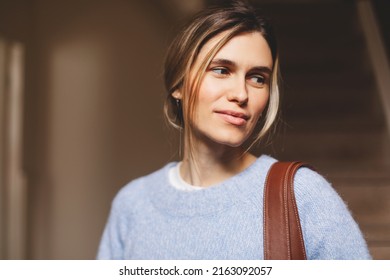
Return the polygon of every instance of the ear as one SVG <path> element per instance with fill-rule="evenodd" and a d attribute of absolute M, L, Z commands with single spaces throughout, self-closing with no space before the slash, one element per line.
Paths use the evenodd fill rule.
<path fill-rule="evenodd" d="M 182 99 L 182 96 L 180 91 L 179 90 L 175 90 L 171 95 L 174 97 L 172 98 L 178 99 Z"/>

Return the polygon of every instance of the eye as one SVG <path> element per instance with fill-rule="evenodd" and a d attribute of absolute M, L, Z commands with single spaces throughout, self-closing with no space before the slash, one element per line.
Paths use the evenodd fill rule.
<path fill-rule="evenodd" d="M 266 80 L 264 76 L 260 75 L 253 75 L 249 77 L 249 81 L 256 86 L 263 86 L 265 84 Z"/>
<path fill-rule="evenodd" d="M 217 67 L 210 69 L 215 73 L 219 75 L 227 75 L 229 74 L 229 70 L 227 68 L 223 67 Z"/>

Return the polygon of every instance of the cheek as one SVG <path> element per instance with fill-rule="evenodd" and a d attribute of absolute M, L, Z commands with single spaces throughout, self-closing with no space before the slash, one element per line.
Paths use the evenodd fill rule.
<path fill-rule="evenodd" d="M 200 85 L 198 99 L 199 105 L 206 105 L 218 98 L 219 94 L 221 91 L 221 87 L 222 85 L 217 83 L 206 76 Z"/>
<path fill-rule="evenodd" d="M 261 96 L 257 96 L 253 105 L 253 113 L 259 116 L 261 115 L 268 103 L 269 99 L 269 94 L 268 92 L 264 92 L 259 95 Z"/>

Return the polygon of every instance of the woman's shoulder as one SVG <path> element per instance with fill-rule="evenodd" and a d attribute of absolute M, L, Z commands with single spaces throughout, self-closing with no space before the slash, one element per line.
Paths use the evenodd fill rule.
<path fill-rule="evenodd" d="M 113 201 L 114 206 L 122 209 L 127 206 L 134 205 L 137 201 L 139 202 L 151 192 L 155 186 L 161 185 L 163 182 L 168 180 L 167 176 L 169 168 L 178 163 L 175 162 L 170 162 L 165 165 L 161 168 L 148 174 L 134 179 L 129 182 L 122 187 L 118 192 L 115 197 Z"/>
<path fill-rule="evenodd" d="M 308 255 L 310 259 L 370 259 L 370 255 L 368 251 L 367 246 L 358 225 L 354 219 L 346 204 L 326 178 L 310 168 L 303 167 L 298 170 L 294 179 L 294 190 L 307 251 Z"/>
<path fill-rule="evenodd" d="M 306 194 L 309 192 L 334 192 L 333 188 L 327 179 L 313 168 L 311 168 L 310 163 L 298 169 L 295 175 L 294 180 L 294 186 L 296 195 Z M 261 155 L 257 160 L 257 167 L 262 170 L 265 174 L 268 173 L 273 164 L 281 161 L 271 156 L 267 155 Z"/>
<path fill-rule="evenodd" d="M 322 204 L 326 201 L 330 202 L 333 204 L 337 204 L 342 207 L 345 207 L 344 202 L 338 194 L 330 182 L 322 175 L 313 169 L 306 167 L 300 167 L 297 172 L 294 179 L 294 190 L 297 201 L 300 201 L 301 204 L 313 204 L 320 203 Z"/>
<path fill-rule="evenodd" d="M 302 167 L 297 170 L 294 179 L 294 191 L 300 215 L 307 216 L 305 215 L 314 216 L 319 214 L 321 215 L 328 211 L 335 210 L 339 215 L 350 214 L 348 209 L 345 203 L 329 181 L 322 175 L 313 168 L 309 167 Z M 268 156 L 263 158 L 263 161 L 269 168 L 278 160 Z"/>

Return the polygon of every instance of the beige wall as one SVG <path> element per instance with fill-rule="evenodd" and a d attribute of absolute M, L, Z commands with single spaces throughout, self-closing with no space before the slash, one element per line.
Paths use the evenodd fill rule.
<path fill-rule="evenodd" d="M 39 190 L 40 196 L 48 196 L 42 205 L 35 200 L 31 204 L 33 211 L 31 219 L 41 220 L 42 227 L 34 226 L 32 258 L 69 259 L 94 257 L 103 227 L 108 213 L 109 203 L 119 187 L 131 179 L 151 171 L 160 166 L 168 159 L 171 153 L 166 140 L 161 114 L 161 103 L 164 93 L 161 80 L 162 59 L 166 48 L 167 34 L 165 23 L 162 17 L 150 7 L 140 1 L 86 1 L 60 5 L 44 1 L 38 3 L 36 8 L 38 23 L 36 29 L 38 57 L 32 65 L 36 66 L 37 79 L 36 89 L 44 100 L 46 107 L 35 111 L 46 115 L 40 118 L 44 121 L 42 150 L 44 157 L 39 160 L 35 155 L 26 159 L 32 166 L 43 165 L 38 172 L 30 169 L 31 187 Z"/>
<path fill-rule="evenodd" d="M 172 32 L 170 19 L 165 18 L 159 7 L 145 1 L 39 1 L 21 1 L 8 4 L 7 17 L 1 17 L 8 25 L 3 34 L 16 37 L 25 43 L 27 56 L 25 119 L 25 168 L 28 180 L 29 205 L 28 220 L 29 231 L 26 257 L 34 259 L 90 259 L 95 257 L 98 244 L 113 196 L 122 185 L 136 177 L 156 169 L 169 160 L 174 153 L 174 148 L 170 147 L 168 133 L 162 118 L 162 101 L 165 94 L 162 81 L 162 66 L 164 54 Z M 22 11 L 30 17 L 18 23 L 22 32 L 17 32 L 10 26 L 15 25 L 8 13 L 18 15 Z"/>

